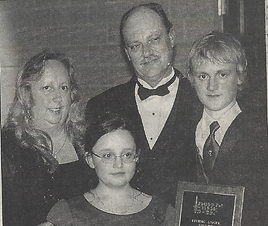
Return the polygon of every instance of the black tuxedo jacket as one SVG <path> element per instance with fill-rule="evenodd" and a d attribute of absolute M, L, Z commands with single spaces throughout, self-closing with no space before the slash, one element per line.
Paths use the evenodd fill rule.
<path fill-rule="evenodd" d="M 241 106 L 242 111 L 235 119 L 227 130 L 220 146 L 220 149 L 212 173 L 209 177 L 209 183 L 213 184 L 233 186 L 245 186 L 245 192 L 242 222 L 242 226 L 262 225 L 266 225 L 268 221 L 268 207 L 267 203 L 268 185 L 268 161 L 267 138 L 267 123 L 266 112 L 262 109 L 256 109 L 252 108 L 243 110 Z M 198 174 L 199 182 L 204 182 L 204 176 L 201 163 L 203 162 L 199 161 L 198 170 Z"/>
<path fill-rule="evenodd" d="M 175 73 L 180 79 L 177 95 L 172 109 L 164 127 L 159 137 L 151 151 L 147 141 L 139 112 L 135 100 L 135 91 L 136 78 L 134 77 L 127 83 L 114 87 L 93 98 L 88 101 L 86 109 L 86 118 L 88 123 L 103 112 L 107 111 L 119 113 L 131 119 L 136 128 L 137 147 L 141 149 L 140 161 L 137 166 L 137 172 L 131 182 L 133 186 L 148 194 L 157 196 L 163 199 L 170 204 L 175 205 L 175 201 L 177 185 L 178 180 L 191 181 L 196 181 L 196 167 L 195 148 L 194 135 L 195 123 L 193 119 L 195 104 L 199 102 L 188 80 L 176 69 Z"/>

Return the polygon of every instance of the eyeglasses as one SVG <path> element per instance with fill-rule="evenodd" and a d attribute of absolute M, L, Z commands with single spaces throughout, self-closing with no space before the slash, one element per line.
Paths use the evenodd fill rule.
<path fill-rule="evenodd" d="M 117 157 L 120 157 L 121 161 L 123 161 L 125 163 L 130 163 L 137 159 L 138 155 L 138 154 L 131 152 L 127 152 L 120 155 L 116 155 L 113 153 L 105 153 L 101 156 L 93 152 L 92 153 L 92 154 L 101 159 L 102 162 L 106 164 L 113 164 L 116 160 Z"/>

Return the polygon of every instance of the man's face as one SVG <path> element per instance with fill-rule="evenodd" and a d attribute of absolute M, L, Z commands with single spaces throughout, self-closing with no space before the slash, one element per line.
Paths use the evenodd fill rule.
<path fill-rule="evenodd" d="M 232 103 L 235 103 L 237 94 L 238 87 L 241 83 L 237 70 L 237 64 L 227 63 L 222 64 L 218 63 L 207 62 L 194 69 L 193 78 L 193 83 L 198 96 L 200 100 L 203 104 L 206 109 L 213 112 L 219 111 L 223 109 Z"/>
<path fill-rule="evenodd" d="M 171 64 L 173 52 L 173 46 L 174 42 L 173 31 L 168 34 L 166 29 L 164 25 L 161 20 L 160 16 L 153 11 L 149 9 L 145 8 L 141 8 L 133 13 L 127 20 L 125 26 L 123 30 L 124 38 L 126 45 L 125 51 L 129 59 L 132 63 L 138 77 L 146 82 L 153 87 L 157 85 L 164 77 L 168 76 L 171 72 Z"/>

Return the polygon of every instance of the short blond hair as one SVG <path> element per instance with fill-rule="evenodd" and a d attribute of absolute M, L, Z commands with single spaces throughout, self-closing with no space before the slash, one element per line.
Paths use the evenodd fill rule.
<path fill-rule="evenodd" d="M 245 80 L 247 67 L 247 61 L 244 49 L 239 41 L 235 37 L 230 34 L 214 31 L 213 31 L 194 42 L 188 57 L 188 76 L 191 82 L 192 81 L 193 71 L 199 66 L 207 62 L 218 63 L 233 63 L 237 65 L 237 71 L 241 80 L 243 85 Z M 242 90 L 242 86 L 240 85 L 238 90 Z"/>

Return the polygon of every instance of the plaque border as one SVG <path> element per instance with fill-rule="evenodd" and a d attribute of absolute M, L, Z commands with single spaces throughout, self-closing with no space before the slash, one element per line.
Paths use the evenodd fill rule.
<path fill-rule="evenodd" d="M 208 193 L 222 195 L 230 195 L 235 196 L 234 205 L 234 209 L 232 222 L 232 226 L 241 226 L 242 212 L 243 208 L 244 196 L 245 187 L 239 186 L 232 186 L 218 185 L 198 184 L 191 182 L 179 181 L 178 184 L 177 188 L 176 203 L 175 207 L 176 211 L 175 226 L 181 226 L 182 208 L 183 201 L 184 197 L 184 192 L 186 191 L 191 192 L 204 193 Z"/>

